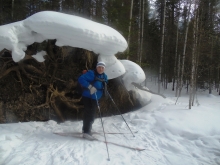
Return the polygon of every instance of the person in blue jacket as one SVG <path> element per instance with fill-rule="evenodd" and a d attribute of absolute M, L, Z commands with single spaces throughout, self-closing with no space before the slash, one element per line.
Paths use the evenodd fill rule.
<path fill-rule="evenodd" d="M 93 140 L 93 138 L 91 134 L 92 125 L 94 121 L 96 109 L 97 107 L 97 101 L 102 97 L 104 90 L 105 83 L 107 83 L 107 75 L 104 73 L 105 67 L 106 66 L 104 62 L 98 62 L 95 70 L 90 70 L 84 74 L 81 75 L 78 79 L 78 81 L 82 87 L 83 88 L 82 97 L 83 102 L 84 106 L 83 129 L 82 127 L 83 135 L 83 137 L 88 139 Z"/>

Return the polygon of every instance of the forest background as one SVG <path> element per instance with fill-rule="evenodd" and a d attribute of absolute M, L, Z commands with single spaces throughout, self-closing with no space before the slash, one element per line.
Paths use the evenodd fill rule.
<path fill-rule="evenodd" d="M 183 86 L 187 88 L 189 92 L 189 108 L 193 105 L 195 93 L 197 88 L 208 89 L 209 94 L 216 89 L 219 93 L 220 75 L 220 2 L 216 0 L 108 0 L 0 0 L 0 25 L 3 25 L 22 20 L 38 12 L 47 10 L 60 12 L 80 16 L 110 26 L 120 32 L 127 40 L 129 47 L 125 52 L 116 55 L 118 59 L 127 59 L 137 63 L 145 70 L 147 77 L 158 83 L 158 94 L 162 85 L 166 89 L 168 83 L 173 83 L 173 88 L 176 92 L 177 97 L 181 95 L 181 90 Z M 50 58 L 47 58 L 44 65 L 37 63 L 32 59 L 27 59 L 18 63 L 14 63 L 11 58 L 10 51 L 5 49 L 0 51 L 0 123 L 10 122 L 53 119 L 58 116 L 59 120 L 64 121 L 70 116 L 80 117 L 79 113 L 81 106 L 78 99 L 71 90 L 75 84 L 74 80 L 80 73 L 82 69 L 81 64 L 88 69 L 93 68 L 97 60 L 93 53 L 88 51 L 75 48 L 64 47 L 60 48 L 55 45 L 56 40 L 50 40 L 43 43 L 35 43 L 29 46 L 25 54 L 30 55 L 35 53 L 40 49 L 46 50 Z M 120 110 L 133 110 L 139 106 L 132 93 L 125 90 L 122 85 L 114 86 L 120 80 L 109 82 L 109 89 L 120 92 L 120 97 L 130 95 L 123 100 L 117 99 Z M 107 109 L 111 109 L 111 107 L 105 107 L 106 101 L 101 102 L 102 111 L 106 110 L 106 115 L 108 115 Z M 76 71 L 71 75 L 66 75 L 73 67 Z M 73 57 L 69 57 L 68 54 L 77 54 Z M 111 94 L 117 98 L 117 92 Z M 75 64 L 70 64 L 71 60 Z M 70 111 L 74 114 L 69 115 Z"/>

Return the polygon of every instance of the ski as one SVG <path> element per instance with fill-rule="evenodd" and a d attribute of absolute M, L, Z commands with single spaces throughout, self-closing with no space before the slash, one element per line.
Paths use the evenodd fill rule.
<path fill-rule="evenodd" d="M 105 132 L 105 134 L 132 134 L 132 133 L 128 132 Z M 92 134 L 102 134 L 104 133 L 96 132 L 92 132 Z M 133 133 L 136 133 L 139 131 L 134 131 Z"/>
<path fill-rule="evenodd" d="M 125 145 L 112 142 L 100 140 L 98 139 L 96 140 L 104 143 L 106 143 L 111 144 L 122 147 L 129 149 L 136 150 L 137 151 L 141 151 L 145 150 L 145 149 L 137 147 L 132 147 Z"/>
<path fill-rule="evenodd" d="M 137 147 L 133 147 L 125 145 L 112 142 L 102 140 L 95 138 L 94 140 L 90 140 L 91 141 L 96 141 L 105 143 L 110 144 L 121 147 L 134 150 L 138 151 L 142 151 L 145 150 L 145 149 Z M 54 134 L 62 136 L 68 136 L 81 139 L 86 140 L 87 140 L 89 139 L 86 139 L 81 136 L 83 134 L 78 132 L 70 133 L 57 133 L 55 132 Z"/>
<path fill-rule="evenodd" d="M 105 132 L 105 134 L 133 134 L 129 132 L 128 132 Z M 67 132 L 65 133 L 60 133 L 62 134 L 66 134 L 67 137 L 68 133 L 70 135 L 77 134 L 75 135 L 81 134 L 83 133 L 77 132 Z M 100 132 L 92 132 L 91 134 L 93 135 L 94 134 L 104 134 Z M 135 131 L 132 133 L 138 133 L 138 131 Z M 55 131 L 55 134 L 61 134 L 58 132 L 56 133 Z"/>

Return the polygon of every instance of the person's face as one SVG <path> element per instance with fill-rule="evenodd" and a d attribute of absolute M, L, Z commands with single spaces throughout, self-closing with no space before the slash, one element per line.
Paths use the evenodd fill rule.
<path fill-rule="evenodd" d="M 105 68 L 101 66 L 97 66 L 99 67 L 96 67 L 97 72 L 100 74 L 102 74 L 104 72 Z"/>

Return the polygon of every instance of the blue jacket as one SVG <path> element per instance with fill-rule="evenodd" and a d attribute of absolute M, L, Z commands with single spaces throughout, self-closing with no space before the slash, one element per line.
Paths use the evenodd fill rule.
<path fill-rule="evenodd" d="M 101 74 L 99 74 L 95 71 L 94 70 L 90 70 L 88 71 L 84 74 L 81 75 L 78 79 L 78 81 L 84 89 L 82 95 L 83 96 L 93 99 L 96 99 L 96 96 L 97 96 L 97 99 L 99 99 L 102 97 L 104 87 L 103 82 L 97 80 L 95 81 L 94 82 L 95 78 L 96 77 L 102 79 L 104 79 L 107 84 L 107 75 L 105 73 Z M 95 93 L 91 95 L 90 96 L 90 92 L 88 88 L 88 87 L 90 84 L 96 88 L 97 90 L 95 97 Z"/>

